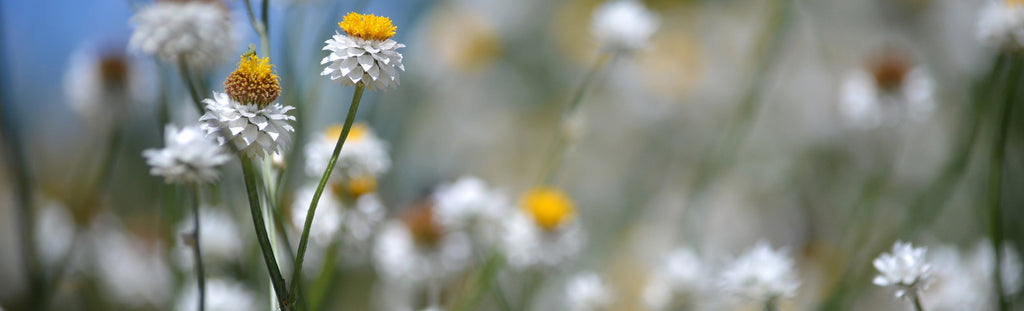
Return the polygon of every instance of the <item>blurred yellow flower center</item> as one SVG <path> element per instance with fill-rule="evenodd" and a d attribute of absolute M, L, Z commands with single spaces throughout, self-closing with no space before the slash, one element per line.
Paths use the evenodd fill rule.
<path fill-rule="evenodd" d="M 575 210 L 573 203 L 569 197 L 558 189 L 552 188 L 538 188 L 530 191 L 525 194 L 521 207 L 531 215 L 537 224 L 546 230 L 554 230 L 573 218 Z"/>
<path fill-rule="evenodd" d="M 375 177 L 371 175 L 367 174 L 349 180 L 348 185 L 349 191 L 354 197 L 358 197 L 362 195 L 376 191 L 377 187 L 377 181 Z"/>
<path fill-rule="evenodd" d="M 369 131 L 369 127 L 363 123 L 357 123 L 352 126 L 346 139 L 349 142 L 360 141 L 364 139 L 368 136 Z M 343 130 L 343 125 L 337 124 L 328 127 L 324 133 L 326 137 L 330 140 L 336 140 L 340 137 Z"/>
<path fill-rule="evenodd" d="M 249 52 L 243 54 L 236 70 L 230 74 L 224 83 L 225 87 L 225 92 L 233 99 L 244 104 L 254 103 L 262 108 L 274 101 L 281 94 L 281 89 L 278 76 L 274 73 L 272 64 L 270 64 L 269 58 L 259 58 L 254 52 Z"/>
<path fill-rule="evenodd" d="M 1015 6 L 1024 6 L 1024 0 L 1004 0 L 1005 5 L 1008 6 L 1012 7 Z"/>
<path fill-rule="evenodd" d="M 350 11 L 339 25 L 348 35 L 366 40 L 386 40 L 394 36 L 397 29 L 389 18 L 370 14 L 361 14 Z"/>

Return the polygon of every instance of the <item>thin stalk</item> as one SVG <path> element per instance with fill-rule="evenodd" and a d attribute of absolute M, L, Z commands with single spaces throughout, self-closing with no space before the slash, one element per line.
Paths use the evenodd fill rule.
<path fill-rule="evenodd" d="M 542 167 L 540 184 L 552 184 L 563 162 L 565 150 L 568 145 L 568 140 L 564 132 L 564 127 L 569 120 L 576 114 L 584 96 L 593 82 L 612 57 L 612 53 L 602 52 L 590 68 L 584 79 L 575 91 L 573 96 L 570 101 L 569 105 L 563 114 L 559 124 L 556 128 L 552 146 L 550 150 L 545 165 Z"/>
<path fill-rule="evenodd" d="M 1009 310 L 1009 302 L 1003 290 L 1001 267 L 1003 233 L 1002 222 L 1002 190 L 1003 166 L 1006 159 L 1005 154 L 1008 132 L 1018 83 L 1021 73 L 1021 63 L 1015 59 L 1011 63 L 1010 72 L 1007 79 L 1005 100 L 1000 115 L 1000 122 L 997 129 L 995 141 L 992 147 L 991 158 L 989 162 L 988 198 L 989 214 L 989 226 L 992 244 L 995 252 L 994 275 L 993 281 L 998 299 L 999 310 L 1004 311 Z"/>
<path fill-rule="evenodd" d="M 518 310 L 523 311 L 531 310 L 532 304 L 535 297 L 539 289 L 543 284 L 544 274 L 540 271 L 534 270 L 529 273 L 529 279 L 524 286 L 523 295 L 521 299 L 521 304 Z"/>
<path fill-rule="evenodd" d="M 323 174 L 309 206 L 294 263 L 295 267 L 292 277 L 292 283 L 291 287 L 292 291 L 296 290 L 301 279 L 301 272 L 303 265 L 304 257 L 308 242 L 308 238 L 318 202 L 326 186 L 328 180 L 334 168 L 341 150 L 352 127 L 365 87 L 361 82 L 355 88 L 352 100 L 342 130 L 327 166 Z"/>
<path fill-rule="evenodd" d="M 193 221 L 194 229 L 192 235 L 194 261 L 198 291 L 198 310 L 201 311 L 205 310 L 205 274 L 202 260 L 201 249 L 200 222 L 200 213 L 199 209 L 201 197 L 199 187 L 196 185 L 192 185 L 192 190 L 194 194 L 194 199 L 192 203 L 192 209 L 194 216 Z"/>
<path fill-rule="evenodd" d="M 261 54 L 265 57 L 270 57 L 270 48 L 268 30 L 268 0 L 262 0 L 261 9 L 262 7 L 261 18 L 258 20 L 253 10 L 251 2 L 253 0 L 245 0 L 244 2 L 249 19 L 252 26 L 257 33 L 260 40 L 261 48 Z"/>
<path fill-rule="evenodd" d="M 924 309 L 920 301 L 919 295 L 914 294 L 912 300 L 916 311 L 924 311 Z"/>
<path fill-rule="evenodd" d="M 183 77 L 184 82 L 187 88 L 192 99 L 196 109 L 199 114 L 202 115 L 204 111 L 203 105 L 202 105 L 199 94 L 193 82 L 193 79 L 188 66 L 185 58 L 181 57 L 179 60 L 178 65 L 180 73 Z"/>
<path fill-rule="evenodd" d="M 466 288 L 469 290 L 465 292 L 451 310 L 458 311 L 477 310 L 479 304 L 487 291 L 491 290 L 495 282 L 495 277 L 500 267 L 503 263 L 502 258 L 497 251 L 492 251 L 480 269 L 474 275 L 470 283 Z"/>
<path fill-rule="evenodd" d="M 256 171 L 252 160 L 242 155 L 241 160 L 243 168 L 243 172 L 249 201 L 250 210 L 253 220 L 254 227 L 264 260 L 267 267 L 272 286 L 277 296 L 277 300 L 280 305 L 282 310 L 291 310 L 290 304 L 288 304 L 290 298 L 285 281 L 281 273 L 271 246 L 264 219 L 262 214 L 259 200 L 258 185 L 256 181 Z"/>
<path fill-rule="evenodd" d="M 776 311 L 778 310 L 777 299 L 773 298 L 765 302 L 764 310 L 767 311 Z"/>
<path fill-rule="evenodd" d="M 340 241 L 334 241 L 327 247 L 325 258 L 322 264 L 320 272 L 309 291 L 308 297 L 309 301 L 308 305 L 310 310 L 316 311 L 323 309 L 322 306 L 330 289 L 335 282 L 337 265 L 336 264 Z M 300 291 L 294 291 L 297 293 Z"/>

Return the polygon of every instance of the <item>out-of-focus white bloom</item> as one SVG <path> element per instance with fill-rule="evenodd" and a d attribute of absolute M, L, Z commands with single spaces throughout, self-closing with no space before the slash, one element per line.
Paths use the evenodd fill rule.
<path fill-rule="evenodd" d="M 244 236 L 236 221 L 227 210 L 210 206 L 203 206 L 199 208 L 200 218 L 200 245 L 204 264 L 208 266 L 235 261 L 243 257 L 245 253 L 245 244 L 238 241 L 244 241 Z M 192 269 L 193 263 L 192 246 L 181 241 L 176 249 L 176 260 L 179 265 L 187 269 Z M 190 235 L 194 229 L 194 220 L 190 216 L 177 225 L 177 231 L 182 239 L 187 238 L 194 238 Z"/>
<path fill-rule="evenodd" d="M 998 0 L 994 0 L 988 2 L 982 9 L 979 14 L 976 30 L 976 34 L 980 42 L 988 45 L 1001 48 L 1018 49 L 1024 46 L 1024 3 L 1013 0 L 1002 1 Z"/>
<path fill-rule="evenodd" d="M 1000 263 L 1002 287 L 1006 296 L 1013 296 L 1019 293 L 1024 283 L 1022 279 L 1022 274 L 1023 270 L 1020 255 L 1017 249 L 1011 243 L 1004 241 L 1003 245 L 1002 256 Z M 985 278 L 985 283 L 991 286 L 995 270 L 994 264 L 995 260 L 995 254 L 990 240 L 984 239 L 979 241 L 973 252 L 969 265 L 974 273 Z M 995 293 L 995 289 L 990 289 L 989 292 Z"/>
<path fill-rule="evenodd" d="M 507 198 L 497 191 L 488 188 L 483 181 L 475 177 L 463 177 L 452 183 L 441 185 L 434 193 L 435 211 L 441 224 L 446 227 L 453 228 L 469 229 L 474 224 L 480 222 L 487 222 L 482 225 L 491 228 L 490 223 L 497 220 L 502 212 L 510 206 Z"/>
<path fill-rule="evenodd" d="M 366 254 L 369 248 L 371 239 L 376 229 L 384 219 L 386 211 L 378 196 L 372 193 L 360 196 L 349 206 L 332 191 L 325 191 L 321 197 L 310 230 L 310 242 L 320 247 L 327 247 L 337 236 L 341 241 L 345 255 L 351 255 L 355 258 Z M 292 206 L 292 222 L 296 228 L 303 228 L 310 203 L 315 192 L 316 185 L 311 184 L 301 188 L 297 192 L 297 199 Z"/>
<path fill-rule="evenodd" d="M 468 264 L 471 254 L 471 243 L 466 235 L 458 231 L 444 232 L 444 228 L 430 227 L 437 224 L 431 224 L 430 216 L 414 213 L 400 221 L 392 221 L 385 223 L 377 238 L 374 251 L 375 267 L 385 280 L 392 282 L 412 282 L 417 284 L 432 280 L 443 280 L 463 270 Z M 428 210 L 422 213 L 432 213 Z"/>
<path fill-rule="evenodd" d="M 166 258 L 159 243 L 150 244 L 137 237 L 127 235 L 116 228 L 104 227 L 96 230 L 91 248 L 94 254 L 93 261 L 98 278 L 105 293 L 118 302 L 134 308 L 139 308 L 145 306 L 162 306 L 171 298 L 174 279 L 171 269 L 164 258 Z"/>
<path fill-rule="evenodd" d="M 391 165 L 391 161 L 389 157 L 387 143 L 378 138 L 370 127 L 362 123 L 356 123 L 351 128 L 341 151 L 334 169 L 336 174 L 341 174 L 341 178 L 377 177 L 387 172 Z M 343 125 L 335 125 L 327 128 L 322 135 L 311 140 L 306 147 L 306 172 L 309 176 L 320 177 L 326 169 L 330 157 L 343 129 Z"/>
<path fill-rule="evenodd" d="M 954 247 L 940 247 L 931 252 L 930 260 L 932 268 L 932 280 L 927 291 L 919 293 L 921 303 L 926 310 L 947 311 L 990 310 L 990 301 L 992 297 L 990 289 L 991 280 L 981 271 L 975 271 Z"/>
<path fill-rule="evenodd" d="M 613 296 L 612 291 L 602 280 L 599 276 L 590 272 L 575 275 L 570 279 L 566 285 L 567 309 L 575 311 L 594 311 L 607 309 L 613 301 Z"/>
<path fill-rule="evenodd" d="M 279 103 L 274 103 L 261 108 L 255 104 L 242 104 L 232 99 L 225 93 L 213 92 L 213 98 L 203 100 L 207 111 L 200 119 L 202 129 L 209 135 L 216 137 L 219 143 L 223 145 L 229 141 L 243 154 L 251 158 L 261 158 L 266 154 L 276 152 L 285 152 L 291 143 L 291 132 L 295 131 L 288 121 L 294 121 L 295 117 L 286 114 L 295 107 L 285 106 Z"/>
<path fill-rule="evenodd" d="M 350 12 L 339 25 L 344 30 L 345 34 L 336 33 L 332 38 L 326 41 L 323 50 L 331 51 L 329 55 L 321 60 L 321 64 L 328 64 L 320 75 L 329 76 L 331 80 L 340 80 L 342 84 L 351 86 L 361 83 L 372 89 L 385 89 L 393 85 L 397 86 L 400 82 L 397 69 L 405 71 L 402 62 L 403 56 L 396 50 L 406 46 L 390 39 L 395 33 L 396 29 L 388 18 Z"/>
<path fill-rule="evenodd" d="M 147 164 L 151 165 L 150 174 L 157 176 L 163 176 L 168 183 L 207 183 L 215 181 L 218 177 L 217 167 L 227 162 L 231 159 L 216 143 L 209 139 L 198 126 L 187 126 L 179 129 L 172 125 L 167 125 L 165 131 L 165 147 L 161 149 L 147 149 L 142 153 L 147 159 Z"/>
<path fill-rule="evenodd" d="M 646 47 L 652 35 L 658 28 L 660 22 L 657 16 L 646 8 L 639 1 L 631 0 L 613 0 L 603 4 L 595 10 L 591 26 L 591 30 L 596 38 L 606 47 L 613 50 L 630 51 Z"/>
<path fill-rule="evenodd" d="M 929 284 L 932 270 L 931 266 L 926 260 L 926 248 L 914 248 L 912 244 L 897 241 L 894 245 L 891 253 L 884 253 L 874 260 L 873 265 L 880 273 L 872 280 L 875 285 L 886 287 L 891 286 L 896 288 L 895 295 L 901 298 L 905 297 L 909 299 L 913 298 L 918 292 L 927 288 Z"/>
<path fill-rule="evenodd" d="M 261 309 L 257 297 L 253 292 L 246 288 L 244 284 L 231 280 L 216 278 L 206 280 L 205 287 L 205 310 L 212 311 L 248 311 Z M 177 300 L 175 310 L 180 311 L 189 311 L 196 310 L 198 303 L 198 290 L 196 282 L 193 280 L 185 283 L 190 285 L 185 287 Z"/>
<path fill-rule="evenodd" d="M 227 8 L 218 1 L 159 1 L 141 9 L 132 17 L 132 22 L 137 26 L 128 44 L 131 49 L 154 55 L 166 62 L 176 64 L 183 58 L 190 66 L 201 68 L 209 67 L 225 59 L 235 43 L 232 26 Z"/>
<path fill-rule="evenodd" d="M 670 253 L 651 273 L 651 277 L 642 294 L 643 303 L 651 310 L 664 310 L 669 309 L 677 298 L 689 300 L 696 298 L 703 286 L 707 281 L 704 264 L 690 248 L 681 248 Z M 688 300 L 687 304 L 693 305 Z"/>
<path fill-rule="evenodd" d="M 762 241 L 726 267 L 722 273 L 720 283 L 722 289 L 737 298 L 756 303 L 765 303 L 794 297 L 800 284 L 795 269 L 794 261 L 781 251 L 773 250 L 768 243 Z"/>
<path fill-rule="evenodd" d="M 76 228 L 71 215 L 67 209 L 63 204 L 52 201 L 46 203 L 39 209 L 39 213 L 36 217 L 35 232 L 35 244 L 41 259 L 45 265 L 51 266 L 61 261 L 68 253 L 76 234 Z"/>
<path fill-rule="evenodd" d="M 521 203 L 521 208 L 510 212 L 502 217 L 505 219 L 500 244 L 510 266 L 517 268 L 525 268 L 533 266 L 555 266 L 574 258 L 582 249 L 585 239 L 583 229 L 575 220 L 575 206 L 571 199 L 559 189 L 544 187 L 530 190 L 524 196 Z"/>
<path fill-rule="evenodd" d="M 101 127 L 107 127 L 125 117 L 131 110 L 131 103 L 148 101 L 152 95 L 150 81 L 141 69 L 126 56 L 118 52 L 103 52 L 95 51 L 91 46 L 85 46 L 75 51 L 70 58 L 68 68 L 65 74 L 63 84 L 66 97 L 71 108 L 91 126 Z"/>
<path fill-rule="evenodd" d="M 330 191 L 324 191 L 318 203 L 312 223 L 309 232 L 309 241 L 314 245 L 324 247 L 331 243 L 341 227 L 341 212 L 344 207 L 342 202 Z M 314 195 L 317 185 L 311 184 L 298 189 L 296 193 L 296 199 L 293 203 L 291 209 L 291 217 L 292 223 L 298 230 L 303 230 L 309 206 Z"/>
<path fill-rule="evenodd" d="M 912 121 L 922 121 L 929 118 L 934 107 L 935 82 L 926 69 L 920 66 L 913 66 L 907 58 L 895 52 L 888 52 L 883 54 L 868 68 L 860 68 L 853 71 L 844 78 L 841 88 L 839 109 L 843 117 L 857 127 L 870 128 L 886 125 L 895 125 L 907 120 Z"/>

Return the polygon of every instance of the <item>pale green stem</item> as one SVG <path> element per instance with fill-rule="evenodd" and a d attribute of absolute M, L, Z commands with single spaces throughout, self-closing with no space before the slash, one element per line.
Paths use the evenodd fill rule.
<path fill-rule="evenodd" d="M 282 310 L 291 310 L 291 306 L 287 302 L 289 301 L 289 297 L 286 283 L 281 273 L 271 246 L 260 204 L 258 189 L 256 178 L 257 173 L 252 160 L 243 155 L 241 159 L 251 215 L 253 219 L 254 227 L 261 250 L 275 294 Z"/>
<path fill-rule="evenodd" d="M 1003 167 L 1006 160 L 1005 154 L 1007 139 L 1018 83 L 1021 73 L 1021 63 L 1015 57 L 1010 64 L 1010 72 L 1007 79 L 1005 100 L 1001 110 L 999 123 L 996 134 L 995 142 L 992 147 L 991 158 L 989 162 L 988 198 L 989 212 L 989 225 L 991 242 L 995 251 L 994 276 L 994 286 L 998 299 L 999 311 L 1005 311 L 1009 309 L 1009 302 L 1003 290 L 1001 267 L 1003 233 L 1002 222 L 1002 191 Z"/>
<path fill-rule="evenodd" d="M 191 205 L 194 216 L 193 221 L 194 229 L 192 235 L 194 262 L 197 282 L 198 294 L 198 310 L 201 311 L 205 310 L 205 275 L 201 253 L 200 220 L 200 201 L 201 199 L 199 186 L 195 185 L 192 185 L 192 190 L 194 194 L 194 199 Z"/>
<path fill-rule="evenodd" d="M 262 8 L 261 19 L 258 20 L 253 10 L 251 2 L 253 0 L 246 0 L 244 1 L 251 25 L 257 33 L 260 40 L 261 48 L 261 54 L 265 57 L 270 57 L 270 48 L 268 30 L 268 0 L 262 0 L 261 10 Z"/>
<path fill-rule="evenodd" d="M 496 281 L 495 278 L 503 262 L 502 258 L 497 251 L 492 251 L 485 261 L 481 268 L 475 274 L 466 288 L 468 290 L 463 293 L 452 309 L 455 311 L 460 311 L 477 310 L 479 304 L 487 291 L 491 290 Z M 507 301 L 505 301 L 502 307 L 507 309 Z M 502 297 L 498 300 L 504 300 Z"/>
<path fill-rule="evenodd" d="M 184 82 L 189 93 L 193 100 L 194 105 L 200 115 L 204 114 L 204 109 L 199 96 L 197 89 L 196 89 L 188 66 L 187 61 L 183 55 L 179 59 L 178 65 L 180 73 L 183 77 Z"/>
<path fill-rule="evenodd" d="M 298 248 L 294 263 L 295 267 L 292 277 L 292 283 L 291 288 L 294 293 L 297 289 L 301 279 L 301 272 L 303 265 L 304 257 L 308 242 L 308 238 L 314 217 L 317 205 L 329 178 L 336 164 L 339 155 L 353 124 L 365 86 L 365 85 L 359 82 L 356 86 L 343 128 L 326 168 L 316 189 L 308 210 L 299 242 Z"/>
<path fill-rule="evenodd" d="M 920 301 L 919 295 L 915 294 L 914 293 L 912 301 L 916 311 L 924 311 L 924 309 Z"/>

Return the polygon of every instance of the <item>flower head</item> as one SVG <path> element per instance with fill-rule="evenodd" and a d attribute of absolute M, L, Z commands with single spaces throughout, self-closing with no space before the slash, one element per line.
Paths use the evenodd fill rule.
<path fill-rule="evenodd" d="M 331 80 L 340 80 L 345 85 L 365 85 L 374 90 L 379 89 L 385 89 L 393 85 L 398 85 L 399 81 L 397 69 L 403 70 L 402 57 L 396 50 L 406 46 L 391 39 L 397 29 L 388 18 L 354 13 L 347 14 L 339 25 L 345 31 L 344 35 L 337 33 L 330 39 L 326 41 L 323 49 L 331 52 L 328 56 L 322 59 L 321 64 L 328 64 L 320 75 L 329 76 Z"/>
<path fill-rule="evenodd" d="M 404 213 L 398 220 L 385 224 L 377 238 L 374 254 L 376 268 L 386 281 L 411 282 L 417 284 L 430 280 L 442 280 L 455 275 L 467 266 L 471 253 L 471 244 L 469 238 L 461 231 L 451 231 L 438 225 L 434 220 L 433 209 L 428 201 L 422 200 Z"/>
<path fill-rule="evenodd" d="M 1024 47 L 1024 3 L 1018 0 L 997 1 L 991 1 L 983 7 L 979 15 L 976 27 L 976 35 L 979 41 L 985 44 L 998 48 L 1015 50 Z"/>
<path fill-rule="evenodd" d="M 433 195 L 439 220 L 444 226 L 463 228 L 471 226 L 478 220 L 496 218 L 498 213 L 508 205 L 506 198 L 498 192 L 488 188 L 484 181 L 474 177 L 463 177 L 452 183 L 441 185 Z"/>
<path fill-rule="evenodd" d="M 251 158 L 261 158 L 266 154 L 277 152 L 283 153 L 291 144 L 291 132 L 295 131 L 288 121 L 294 121 L 295 117 L 286 114 L 295 107 L 275 103 L 262 108 L 252 103 L 244 104 L 232 99 L 225 93 L 213 92 L 213 98 L 203 100 L 207 111 L 200 119 L 201 127 L 207 134 L 216 137 L 221 145 L 231 142 L 240 153 Z"/>
<path fill-rule="evenodd" d="M 566 286 L 566 294 L 568 305 L 568 310 L 577 311 L 594 311 L 607 309 L 611 304 L 613 299 L 611 290 L 602 280 L 599 276 L 590 272 L 575 275 L 570 279 Z"/>
<path fill-rule="evenodd" d="M 224 83 L 225 91 L 230 98 L 241 103 L 251 103 L 255 104 L 260 108 L 264 108 L 278 98 L 281 92 L 281 89 L 278 76 L 274 72 L 268 58 L 260 58 L 253 52 L 249 52 L 241 56 L 237 69 L 232 73 L 228 77 Z M 252 51 L 255 47 L 250 47 L 250 51 Z"/>
<path fill-rule="evenodd" d="M 700 259 L 691 249 L 683 248 L 673 251 L 666 256 L 660 264 L 653 269 L 650 280 L 643 292 L 643 299 L 648 308 L 652 310 L 665 310 L 675 301 L 696 298 L 707 278 L 707 273 L 703 272 L 707 269 Z"/>
<path fill-rule="evenodd" d="M 891 286 L 896 288 L 895 296 L 900 297 L 914 297 L 919 291 L 927 288 L 930 280 L 932 267 L 925 259 L 926 253 L 926 248 L 916 248 L 910 243 L 904 243 L 898 240 L 894 245 L 891 253 L 884 253 L 874 260 L 873 265 L 880 272 L 873 280 L 874 284 L 880 286 Z"/>
<path fill-rule="evenodd" d="M 767 303 L 775 300 L 794 297 L 800 284 L 796 276 L 795 265 L 791 258 L 779 251 L 773 250 L 766 242 L 761 242 L 731 263 L 722 273 L 720 284 L 725 291 L 741 299 L 759 303 Z"/>
<path fill-rule="evenodd" d="M 391 165 L 386 143 L 377 137 L 373 130 L 364 123 L 356 123 L 351 128 L 346 139 L 344 148 L 340 151 L 332 177 L 336 177 L 341 180 L 338 185 L 347 190 L 371 192 L 370 188 L 376 188 L 376 178 L 388 171 Z M 328 127 L 319 138 L 312 139 L 306 146 L 306 173 L 310 176 L 322 176 L 343 128 L 341 124 Z"/>
<path fill-rule="evenodd" d="M 362 195 L 354 200 L 347 200 L 333 191 L 324 192 L 319 203 L 310 231 L 310 242 L 314 245 L 325 249 L 333 241 L 340 241 L 343 255 L 348 259 L 357 261 L 364 260 L 372 245 L 371 241 L 374 233 L 384 218 L 386 211 L 378 196 L 372 193 Z M 293 202 L 291 210 L 291 219 L 296 228 L 302 228 L 306 219 L 308 209 L 317 185 L 311 184 L 300 188 L 296 194 L 297 199 Z M 311 269 L 303 272 L 316 274 L 317 270 Z"/>
<path fill-rule="evenodd" d="M 70 107 L 91 126 L 106 128 L 122 120 L 132 109 L 131 102 L 146 102 L 152 93 L 143 68 L 121 51 L 97 50 L 89 46 L 78 48 L 72 55 L 64 79 L 64 90 Z"/>
<path fill-rule="evenodd" d="M 531 215 L 538 225 L 546 230 L 553 230 L 572 220 L 575 210 L 572 200 L 564 193 L 560 190 L 555 188 L 538 188 L 527 192 L 524 196 L 521 207 Z"/>
<path fill-rule="evenodd" d="M 129 48 L 154 55 L 169 63 L 177 63 L 182 60 L 195 67 L 209 67 L 220 61 L 228 55 L 224 51 L 230 51 L 235 42 L 228 10 L 218 1 L 159 1 L 140 10 L 131 18 L 136 27 L 129 42 Z"/>
<path fill-rule="evenodd" d="M 515 268 L 526 268 L 538 266 L 554 267 L 564 263 L 576 257 L 582 249 L 585 242 L 585 232 L 578 222 L 570 222 L 552 230 L 545 229 L 538 224 L 532 215 L 521 209 L 514 209 L 502 218 L 500 241 L 499 245 L 508 261 L 509 265 Z"/>
<path fill-rule="evenodd" d="M 163 176 L 168 183 L 208 183 L 216 180 L 218 176 L 217 167 L 229 161 L 230 157 L 214 142 L 208 139 L 200 128 L 196 126 L 185 127 L 180 129 L 168 124 L 165 131 L 165 142 L 166 146 L 162 149 L 148 149 L 142 152 L 151 168 L 149 172 L 153 175 Z"/>
<path fill-rule="evenodd" d="M 845 118 L 858 127 L 871 128 L 883 125 L 896 125 L 906 121 L 920 121 L 928 118 L 935 105 L 934 100 L 935 87 L 933 79 L 926 69 L 916 64 L 905 54 L 897 50 L 887 49 L 871 58 L 863 68 L 857 69 L 848 74 L 841 86 L 839 110 Z"/>
<path fill-rule="evenodd" d="M 615 50 L 630 51 L 646 47 L 650 38 L 657 29 L 659 22 L 658 17 L 643 6 L 639 1 L 627 0 L 613 0 L 603 4 L 595 10 L 591 26 L 591 30 L 596 38 L 606 47 Z"/>

